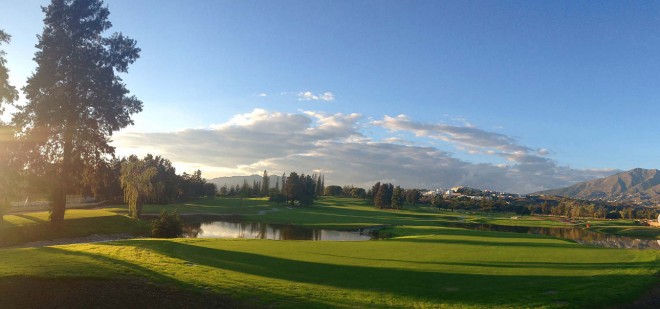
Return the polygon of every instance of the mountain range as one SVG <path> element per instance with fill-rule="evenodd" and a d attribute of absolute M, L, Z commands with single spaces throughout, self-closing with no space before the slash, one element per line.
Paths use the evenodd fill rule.
<path fill-rule="evenodd" d="M 637 168 L 606 177 L 583 182 L 564 188 L 536 192 L 529 195 L 553 195 L 590 200 L 602 200 L 612 202 L 618 202 L 633 203 L 641 205 L 650 206 L 660 205 L 660 170 L 656 169 L 645 169 Z"/>

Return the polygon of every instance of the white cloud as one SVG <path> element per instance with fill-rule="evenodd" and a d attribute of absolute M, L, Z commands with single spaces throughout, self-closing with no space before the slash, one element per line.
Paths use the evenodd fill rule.
<path fill-rule="evenodd" d="M 512 162 L 521 162 L 533 160 L 548 160 L 545 156 L 550 152 L 546 149 L 535 149 L 519 144 L 515 138 L 499 133 L 486 131 L 478 128 L 466 122 L 465 126 L 461 126 L 442 124 L 431 124 L 412 121 L 405 115 L 400 115 L 393 117 L 385 115 L 382 120 L 372 121 L 373 125 L 380 126 L 393 132 L 402 131 L 410 132 L 419 137 L 426 137 L 450 143 L 459 149 L 472 154 L 480 154 L 495 155 L 503 157 Z"/>
<path fill-rule="evenodd" d="M 235 116 L 225 123 L 214 125 L 206 129 L 194 129 L 165 133 L 122 133 L 115 137 L 119 154 L 151 152 L 168 158 L 178 167 L 186 169 L 193 167 L 201 168 L 206 177 L 240 175 L 258 173 L 266 169 L 272 174 L 295 171 L 302 173 L 325 171 L 327 184 L 351 184 L 367 187 L 380 180 L 393 181 L 405 187 L 431 188 L 463 185 L 522 193 L 564 186 L 580 181 L 611 174 L 613 170 L 578 170 L 560 166 L 542 155 L 550 152 L 546 149 L 534 150 L 518 143 L 511 137 L 470 127 L 431 125 L 414 122 L 404 116 L 388 117 L 373 123 L 394 131 L 411 131 L 419 136 L 451 143 L 466 149 L 503 156 L 509 159 L 510 164 L 472 163 L 456 158 L 450 153 L 431 147 L 402 145 L 396 136 L 382 137 L 383 142 L 376 142 L 362 133 L 360 122 L 363 118 L 360 114 L 329 114 L 311 111 L 292 113 L 272 112 L 256 108 L 251 112 Z"/>
<path fill-rule="evenodd" d="M 296 95 L 298 95 L 298 100 L 307 101 L 325 101 L 327 102 L 332 101 L 336 98 L 332 92 L 326 92 L 319 94 L 315 94 L 310 91 L 303 91 L 305 92 L 300 92 Z"/>
<path fill-rule="evenodd" d="M 261 93 L 256 96 L 260 97 L 266 97 L 269 95 L 266 93 Z"/>

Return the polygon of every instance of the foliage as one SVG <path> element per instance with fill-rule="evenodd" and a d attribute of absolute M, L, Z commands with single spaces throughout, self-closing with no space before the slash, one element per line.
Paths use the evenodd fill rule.
<path fill-rule="evenodd" d="M 5 108 L 4 109 L 3 103 L 11 104 L 18 99 L 18 93 L 15 87 L 10 84 L 9 83 L 8 69 L 6 67 L 6 62 L 4 50 L 0 49 L 0 115 L 4 112 Z M 1 29 L 0 28 L 0 46 L 4 43 L 10 43 L 12 37 Z"/>
<path fill-rule="evenodd" d="M 0 121 L 0 222 L 2 222 L 4 214 L 8 211 L 11 206 L 12 199 L 18 196 L 20 185 L 20 177 L 17 154 L 15 153 L 16 143 L 13 134 L 12 127 L 6 126 Z"/>
<path fill-rule="evenodd" d="M 0 119 L 0 222 L 3 222 L 3 217 L 10 207 L 11 199 L 16 196 L 18 189 L 19 174 L 18 169 L 18 157 L 15 152 L 16 146 L 13 128 L 4 124 Z M 0 116 L 5 110 L 4 104 L 11 104 L 18 99 L 18 93 L 15 87 L 9 84 L 8 70 L 6 67 L 5 52 L 0 48 Z M 0 29 L 0 46 L 4 43 L 10 43 L 11 36 Z"/>
<path fill-rule="evenodd" d="M 139 57 L 140 49 L 136 47 L 136 42 L 120 33 L 103 36 L 113 26 L 108 19 L 109 11 L 100 0 L 90 0 L 70 1 L 54 0 L 43 9 L 45 26 L 36 46 L 38 50 L 34 58 L 37 68 L 24 87 L 27 101 L 14 116 L 14 122 L 20 131 L 29 165 L 53 165 L 48 170 L 52 178 L 57 180 L 52 192 L 52 207 L 51 222 L 58 227 L 63 222 L 67 194 L 74 186 L 85 166 L 90 165 L 114 153 L 114 149 L 109 142 L 113 133 L 133 123 L 131 115 L 142 110 L 142 102 L 130 95 L 118 73 L 126 73 L 129 66 Z"/>
<path fill-rule="evenodd" d="M 376 183 L 380 184 L 378 189 L 375 190 L 374 201 L 374 206 L 381 209 L 386 208 L 391 206 L 393 193 L 394 191 L 394 186 L 390 183 L 387 184 L 383 183 L 384 184 Z"/>
<path fill-rule="evenodd" d="M 337 197 L 338 196 L 342 196 L 344 192 L 341 186 L 334 185 L 330 185 L 326 187 L 325 186 L 324 195 L 329 196 L 333 196 Z"/>
<path fill-rule="evenodd" d="M 158 195 L 162 190 L 162 184 L 155 182 L 157 173 L 157 169 L 152 166 L 148 166 L 145 160 L 139 160 L 136 156 L 132 156 L 122 163 L 120 181 L 121 179 L 121 185 L 124 191 L 124 198 L 129 207 L 129 213 L 132 217 L 137 218 L 141 215 L 142 207 L 146 200 L 151 197 Z"/>
<path fill-rule="evenodd" d="M 278 192 L 271 192 L 271 193 L 268 200 L 277 204 L 285 203 L 286 201 L 286 196 Z"/>
<path fill-rule="evenodd" d="M 264 170 L 261 185 L 261 195 L 264 196 L 268 196 L 269 192 L 270 184 L 270 180 L 268 176 L 268 174 L 266 170 Z"/>
<path fill-rule="evenodd" d="M 300 206 L 308 206 L 312 205 L 315 198 L 317 190 L 316 186 L 317 182 L 312 176 L 303 174 L 299 175 L 295 172 L 291 172 L 287 178 L 284 187 L 284 193 L 287 199 L 290 203 L 293 206 L 297 200 Z"/>
<path fill-rule="evenodd" d="M 397 186 L 393 189 L 391 199 L 391 208 L 396 209 L 400 209 L 403 204 L 404 198 L 404 190 L 399 186 Z"/>
<path fill-rule="evenodd" d="M 158 219 L 152 221 L 151 230 L 151 236 L 157 238 L 173 238 L 180 237 L 183 233 L 183 222 L 180 217 L 175 210 L 171 214 L 166 211 L 162 211 Z"/>

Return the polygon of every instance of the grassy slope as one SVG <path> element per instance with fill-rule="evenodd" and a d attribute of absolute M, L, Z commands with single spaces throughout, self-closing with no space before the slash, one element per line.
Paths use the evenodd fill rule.
<path fill-rule="evenodd" d="M 317 207 L 289 209 L 285 206 L 273 206 L 262 200 L 204 200 L 185 205 L 149 206 L 148 211 L 177 208 L 180 213 L 242 214 L 250 220 L 348 228 L 370 225 L 399 225 L 391 230 L 402 237 L 384 241 L 360 242 L 332 242 L 192 239 L 162 240 L 149 239 L 38 248 L 0 249 L 0 281 L 17 276 L 24 277 L 53 278 L 67 282 L 73 279 L 98 278 L 105 280 L 128 280 L 137 277 L 185 291 L 212 291 L 249 304 L 271 304 L 287 307 L 525 307 L 595 307 L 630 302 L 658 281 L 657 273 L 660 268 L 660 252 L 586 247 L 565 241 L 526 234 L 487 232 L 441 227 L 443 222 L 466 221 L 513 221 L 536 226 L 554 225 L 556 221 L 534 218 L 511 219 L 506 216 L 469 215 L 435 211 L 423 208 L 399 211 L 379 211 L 359 200 L 324 198 Z M 97 230 L 120 232 L 127 229 L 144 230 L 143 224 L 121 215 L 122 209 L 67 211 L 67 230 L 70 235 Z M 48 217 L 44 214 L 9 216 L 7 229 L 34 225 Z M 275 208 L 280 210 L 258 214 Z"/>
<path fill-rule="evenodd" d="M 291 307 L 435 307 L 439 306 L 482 307 L 551 307 L 559 304 L 580 307 L 599 307 L 619 302 L 630 302 L 657 280 L 653 275 L 660 266 L 658 252 L 591 248 L 558 240 L 513 234 L 470 231 L 460 229 L 408 227 L 409 233 L 418 235 L 384 241 L 360 242 L 333 242 L 189 239 L 165 240 L 145 239 L 96 244 L 0 250 L 0 277 L 15 276 L 64 277 L 78 276 L 107 278 L 146 277 L 155 282 L 193 290 L 207 288 L 219 293 L 228 294 L 237 300 Z"/>
<path fill-rule="evenodd" d="M 139 235 L 148 233 L 148 225 L 146 222 L 132 219 L 124 215 L 117 214 L 124 209 L 116 208 L 107 208 L 105 209 L 75 209 L 67 210 L 65 214 L 65 225 L 63 230 L 57 231 L 53 230 L 48 221 L 49 212 L 41 212 L 6 215 L 4 217 L 4 222 L 0 222 L 0 246 L 4 246 L 39 240 L 85 236 L 96 234 L 128 233 Z"/>

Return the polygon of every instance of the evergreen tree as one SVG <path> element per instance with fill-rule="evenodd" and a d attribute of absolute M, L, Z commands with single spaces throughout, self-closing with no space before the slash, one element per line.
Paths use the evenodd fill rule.
<path fill-rule="evenodd" d="M 9 71 L 6 67 L 6 62 L 4 50 L 0 49 L 0 115 L 4 112 L 5 108 L 4 108 L 3 104 L 13 104 L 14 101 L 18 99 L 18 92 L 14 86 L 9 83 L 9 77 L 8 73 Z M 10 43 L 12 37 L 1 29 L 0 28 L 0 47 L 4 43 Z"/>
<path fill-rule="evenodd" d="M 251 192 L 253 196 L 259 196 L 261 193 L 261 183 L 255 179 L 254 181 L 253 179 L 253 184 Z"/>
<path fill-rule="evenodd" d="M 25 155 L 31 165 L 43 164 L 53 166 L 52 178 L 57 179 L 52 190 L 51 223 L 60 228 L 64 218 L 67 192 L 73 188 L 76 175 L 82 174 L 83 167 L 95 159 L 114 153 L 114 148 L 109 143 L 113 133 L 133 123 L 131 115 L 142 110 L 142 102 L 130 95 L 118 73 L 126 73 L 129 67 L 139 56 L 140 49 L 136 47 L 136 42 L 120 33 L 115 33 L 106 37 L 102 36 L 112 25 L 108 18 L 109 12 L 101 0 L 52 0 L 50 5 L 43 9 L 45 26 L 36 46 L 38 50 L 34 58 L 37 64 L 36 71 L 28 79 L 24 89 L 28 103 L 20 107 L 14 119 L 26 148 Z"/>
<path fill-rule="evenodd" d="M 371 192 L 371 198 L 373 199 L 374 205 L 374 206 L 379 207 L 378 205 L 379 205 L 376 201 L 377 196 L 380 189 L 381 184 L 382 183 L 378 182 L 372 187 Z"/>
<path fill-rule="evenodd" d="M 15 153 L 16 149 L 16 143 L 13 129 L 0 120 L 0 216 L 0 222 L 3 222 L 3 217 L 10 207 L 11 199 L 18 194 L 19 171 L 20 169 L 18 160 L 19 156 Z M 5 110 L 4 104 L 11 104 L 18 99 L 18 93 L 14 86 L 9 84 L 8 70 L 6 67 L 5 52 L 0 48 L 0 116 Z M 0 46 L 4 43 L 9 43 L 11 38 L 10 36 L 0 29 Z"/>
<path fill-rule="evenodd" d="M 396 209 L 400 209 L 403 203 L 404 198 L 403 195 L 403 188 L 402 190 L 400 186 L 397 186 L 397 187 L 393 189 L 391 199 L 391 208 Z"/>
<path fill-rule="evenodd" d="M 261 194 L 264 196 L 268 196 L 269 192 L 269 184 L 270 180 L 268 174 L 266 170 L 265 169 L 263 175 L 262 179 L 262 183 Z"/>
<path fill-rule="evenodd" d="M 318 178 L 317 176 L 315 189 L 316 191 L 316 196 L 320 196 L 323 195 L 324 189 L 323 191 L 321 180 L 322 182 L 320 175 Z"/>
<path fill-rule="evenodd" d="M 296 203 L 295 202 L 299 196 L 300 184 L 300 180 L 298 174 L 295 172 L 291 172 L 287 178 L 286 177 L 285 190 L 285 194 L 288 200 L 292 206 Z"/>

